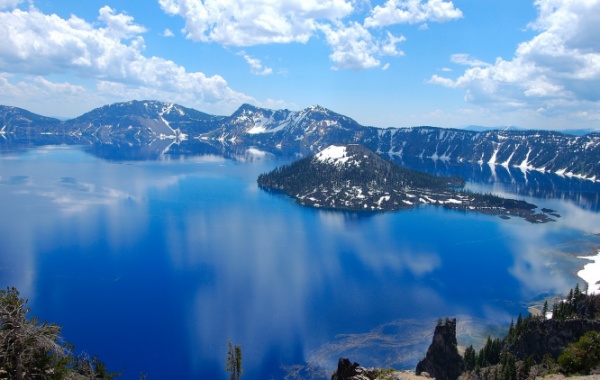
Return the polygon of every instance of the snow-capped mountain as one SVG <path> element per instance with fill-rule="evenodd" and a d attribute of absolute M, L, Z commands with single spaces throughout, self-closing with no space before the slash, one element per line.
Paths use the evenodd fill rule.
<path fill-rule="evenodd" d="M 244 104 L 229 117 L 224 119 L 221 125 L 216 129 L 200 137 L 206 140 L 216 140 L 226 143 L 242 143 L 246 142 L 289 150 L 295 150 L 300 151 L 316 147 L 329 145 L 329 137 L 337 135 L 337 131 L 348 131 L 360 130 L 364 128 L 354 120 L 317 105 L 299 111 L 281 110 L 270 110 Z"/>
<path fill-rule="evenodd" d="M 397 128 L 383 129 L 361 125 L 352 119 L 320 106 L 314 106 L 298 111 L 266 109 L 244 104 L 230 116 L 215 116 L 174 104 L 154 101 L 133 101 L 103 106 L 72 120 L 62 121 L 38 115 L 13 107 L 0 107 L 0 135 L 7 139 L 11 136 L 37 136 L 53 134 L 56 141 L 61 135 L 66 139 L 81 139 L 78 143 L 115 142 L 137 145 L 149 145 L 153 139 L 198 139 L 223 151 L 245 147 L 255 147 L 275 154 L 290 155 L 311 155 L 333 144 L 361 144 L 378 153 L 409 158 L 478 163 L 482 165 L 501 165 L 596 180 L 600 180 L 600 133 L 592 133 L 581 136 L 548 131 L 504 130 L 475 131 L 429 127 Z"/>
<path fill-rule="evenodd" d="M 0 106 L 0 134 L 15 133 L 19 133 L 25 135 L 32 135 L 50 132 L 55 132 L 60 129 L 61 122 L 59 119 L 51 118 L 35 114 L 23 109 L 17 107 L 5 106 Z"/>
<path fill-rule="evenodd" d="M 408 157 L 416 157 L 454 162 L 469 162 L 510 167 L 518 167 L 524 170 L 535 170 L 595 180 L 600 179 L 600 134 L 590 134 L 583 136 L 566 135 L 559 132 L 545 131 L 526 131 L 522 130 L 477 132 L 424 127 L 420 128 L 389 129 L 380 131 L 375 145 L 372 140 L 368 143 L 378 152 Z"/>
<path fill-rule="evenodd" d="M 195 110 L 174 104 L 155 101 L 133 101 L 104 106 L 91 111 L 74 119 L 66 121 L 65 124 L 73 134 L 91 135 L 101 139 L 111 138 L 132 139 L 144 141 L 156 138 L 184 138 L 191 134 L 199 134 L 212 129 L 214 120 L 219 118 Z"/>

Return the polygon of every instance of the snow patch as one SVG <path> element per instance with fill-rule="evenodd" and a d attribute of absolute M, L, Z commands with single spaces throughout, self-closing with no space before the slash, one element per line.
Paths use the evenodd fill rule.
<path fill-rule="evenodd" d="M 581 257 L 583 259 L 589 260 L 592 262 L 584 265 L 583 269 L 578 272 L 578 276 L 584 280 L 588 284 L 587 290 L 587 294 L 600 294 L 600 285 L 597 283 L 600 282 L 600 250 L 597 256 L 593 256 Z"/>
<path fill-rule="evenodd" d="M 319 162 L 336 165 L 343 165 L 351 158 L 347 156 L 347 150 L 345 146 L 340 146 L 332 145 L 320 152 L 315 155 L 315 157 Z"/>
<path fill-rule="evenodd" d="M 498 144 L 498 145 L 492 155 L 489 161 L 488 160 L 488 164 L 492 164 L 490 165 L 496 164 L 497 159 L 497 155 L 500 149 L 501 145 L 502 144 Z"/>

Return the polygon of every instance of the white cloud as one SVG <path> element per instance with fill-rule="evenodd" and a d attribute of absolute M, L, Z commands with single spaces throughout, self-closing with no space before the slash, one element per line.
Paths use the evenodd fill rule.
<path fill-rule="evenodd" d="M 388 69 L 389 69 L 390 65 L 390 63 L 383 64 L 385 65 L 380 68 L 384 71 Z"/>
<path fill-rule="evenodd" d="M 25 99 L 32 98 L 39 100 L 43 98 L 55 96 L 57 94 L 65 95 L 76 99 L 86 92 L 84 87 L 70 84 L 66 82 L 60 83 L 50 81 L 40 76 L 35 76 L 19 82 L 15 84 L 11 82 L 12 75 L 4 73 L 0 73 L 0 97 L 8 98 L 13 97 L 15 98 L 20 97 Z"/>
<path fill-rule="evenodd" d="M 108 6 L 104 6 L 99 11 L 99 15 L 98 19 L 108 27 L 103 30 L 109 37 L 120 39 L 118 38 L 128 39 L 132 38 L 139 34 L 146 32 L 146 29 L 142 26 L 134 24 L 132 17 L 122 13 L 116 15 L 114 10 Z"/>
<path fill-rule="evenodd" d="M 319 32 L 323 33 L 328 44 L 332 49 L 330 56 L 334 69 L 362 70 L 380 66 L 380 56 L 401 56 L 405 54 L 396 48 L 397 43 L 404 41 L 404 37 L 395 37 L 385 30 L 378 30 L 376 36 L 365 28 L 404 23 L 421 23 L 420 30 L 428 29 L 426 22 L 442 22 L 462 18 L 462 12 L 449 0 L 389 0 L 382 6 L 376 6 L 364 21 L 357 21 L 357 15 L 363 13 L 370 4 L 365 0 L 283 0 L 279 1 L 267 0 L 159 0 L 159 4 L 165 13 L 183 18 L 185 22 L 184 35 L 193 41 L 206 42 L 215 42 L 225 46 L 249 46 L 278 43 L 305 43 L 314 37 L 319 37 Z M 252 70 L 256 73 L 262 71 Z"/>
<path fill-rule="evenodd" d="M 169 29 L 168 28 L 164 30 L 163 35 L 165 37 L 174 37 L 174 33 Z"/>
<path fill-rule="evenodd" d="M 249 1 L 245 0 L 159 0 L 160 7 L 168 14 L 180 16 L 185 19 L 185 33 L 187 37 L 195 41 L 210 42 L 216 42 L 224 45 L 245 46 L 274 43 L 307 42 L 317 29 L 319 21 L 328 20 L 339 20 L 349 15 L 353 10 L 352 2 L 344 0 L 286 0 L 282 1 L 262 0 Z"/>
<path fill-rule="evenodd" d="M 538 9 L 538 18 L 529 26 L 539 33 L 530 40 L 519 44 L 511 60 L 498 58 L 493 65 L 482 64 L 466 55 L 453 55 L 453 62 L 471 65 L 461 76 L 454 80 L 433 75 L 430 81 L 432 83 L 465 90 L 467 101 L 479 103 L 488 103 L 504 107 L 525 107 L 549 115 L 560 115 L 575 119 L 579 115 L 595 115 L 600 104 L 600 37 L 597 26 L 600 22 L 600 0 L 536 0 L 535 5 Z"/>
<path fill-rule="evenodd" d="M 326 37 L 328 44 L 332 47 L 333 51 L 329 58 L 334 62 L 334 69 L 349 69 L 356 70 L 370 68 L 379 66 L 380 62 L 373 56 L 377 53 L 377 49 L 374 43 L 373 38 L 369 31 L 356 22 L 347 27 L 339 23 L 336 28 L 326 25 L 322 26 L 322 30 Z"/>
<path fill-rule="evenodd" d="M 251 57 L 243 51 L 242 51 L 238 53 L 238 55 L 242 56 L 250 66 L 252 74 L 257 75 L 263 75 L 261 76 L 273 74 L 273 72 L 272 68 L 263 66 L 261 61 L 259 59 Z"/>
<path fill-rule="evenodd" d="M 367 27 L 378 27 L 399 24 L 413 24 L 431 22 L 444 22 L 462 18 L 462 14 L 461 10 L 455 7 L 452 1 L 436 0 L 428 0 L 424 2 L 421 0 L 389 0 L 382 6 L 377 5 L 371 12 L 371 16 L 365 19 L 364 25 Z"/>
<path fill-rule="evenodd" d="M 104 27 L 97 27 L 75 16 L 63 19 L 56 15 L 47 15 L 32 7 L 27 11 L 16 9 L 11 12 L 0 12 L 0 65 L 0 70 L 11 73 L 36 75 L 73 74 L 85 80 L 96 80 L 103 91 L 114 96 L 121 95 L 130 98 L 146 98 L 145 94 L 163 94 L 162 99 L 189 98 L 195 106 L 223 104 L 238 104 L 255 100 L 230 88 L 224 78 L 218 75 L 208 76 L 200 72 L 187 72 L 185 68 L 169 60 L 157 57 L 146 57 L 142 53 L 146 45 L 141 35 L 146 29 L 136 24 L 130 16 L 116 13 L 110 7 L 102 7 L 99 12 L 99 18 Z M 17 86 L 12 86 L 11 91 L 28 87 L 23 85 Z M 30 85 L 38 80 L 30 80 L 23 82 Z M 7 86 L 6 76 L 3 83 Z"/>
<path fill-rule="evenodd" d="M 405 41 L 404 36 L 396 37 L 388 32 L 387 40 L 383 41 L 377 39 L 364 27 L 360 23 L 355 22 L 345 25 L 338 21 L 334 27 L 327 25 L 320 26 L 321 31 L 324 33 L 328 44 L 332 47 L 333 51 L 329 58 L 334 62 L 333 69 L 345 69 L 358 70 L 376 67 L 380 66 L 380 61 L 377 57 L 386 55 L 389 56 L 400 56 L 405 53 L 396 49 L 396 44 Z"/>
<path fill-rule="evenodd" d="M 90 94 L 83 86 L 75 85 L 65 82 L 53 82 L 40 76 L 29 76 L 19 79 L 10 74 L 4 73 L 0 73 L 0 104 L 4 104 L 22 107 L 31 111 L 43 114 L 49 116 L 61 117 L 66 116 L 77 116 L 82 113 L 90 110 L 90 109 L 103 103 L 97 95 Z"/>
<path fill-rule="evenodd" d="M 0 0 L 0 9 L 13 8 L 23 2 L 23 0 Z"/>
<path fill-rule="evenodd" d="M 406 38 L 403 36 L 397 37 L 393 36 L 390 32 L 387 32 L 387 39 L 381 46 L 380 50 L 382 55 L 393 56 L 403 56 L 405 52 L 397 50 L 396 44 L 406 41 Z"/>
<path fill-rule="evenodd" d="M 453 63 L 474 67 L 480 67 L 491 66 L 490 64 L 474 58 L 466 54 L 458 53 L 460 54 L 455 54 L 451 55 L 450 59 Z"/>

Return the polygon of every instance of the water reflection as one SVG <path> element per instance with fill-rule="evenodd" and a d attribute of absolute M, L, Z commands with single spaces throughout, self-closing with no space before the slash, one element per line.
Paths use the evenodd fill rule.
<path fill-rule="evenodd" d="M 0 285 L 16 285 L 32 302 L 36 314 L 65 326 L 66 339 L 100 356 L 116 369 L 127 367 L 127 378 L 135 378 L 142 370 L 154 378 L 172 378 L 175 367 L 179 378 L 225 378 L 223 363 L 227 339 L 243 346 L 247 378 L 282 377 L 281 365 L 297 365 L 306 361 L 332 369 L 339 355 L 350 352 L 363 365 L 373 365 L 396 348 L 370 342 L 371 351 L 355 349 L 372 331 L 393 336 L 393 344 L 409 348 L 400 331 L 410 325 L 409 320 L 461 315 L 498 326 L 506 325 L 526 304 L 546 294 L 562 293 L 576 282 L 576 270 L 586 263 L 575 256 L 589 255 L 598 238 L 590 234 L 600 222 L 598 214 L 561 199 L 527 198 L 540 206 L 555 209 L 563 216 L 557 222 L 538 226 L 516 219 L 507 221 L 491 216 L 461 213 L 429 206 L 403 212 L 368 214 L 336 213 L 300 207 L 288 198 L 257 190 L 255 177 L 279 164 L 258 150 L 250 152 L 243 164 L 213 154 L 147 162 L 100 160 L 86 150 L 67 148 L 44 148 L 0 156 L 0 210 L 5 217 L 0 222 Z M 412 358 L 423 355 L 412 348 L 395 357 L 394 366 L 412 366 Z M 478 186 L 484 191 L 500 191 L 484 180 Z"/>
<path fill-rule="evenodd" d="M 550 198 L 568 200 L 579 207 L 587 210 L 600 211 L 600 183 L 585 180 L 532 170 L 526 170 L 516 167 L 508 167 L 500 165 L 476 164 L 467 163 L 459 164 L 439 160 L 423 159 L 410 159 L 393 156 L 389 158 L 398 164 L 440 175 L 452 176 L 457 174 L 476 186 L 483 185 L 489 185 L 493 191 L 504 191 L 514 194 L 538 198 Z"/>

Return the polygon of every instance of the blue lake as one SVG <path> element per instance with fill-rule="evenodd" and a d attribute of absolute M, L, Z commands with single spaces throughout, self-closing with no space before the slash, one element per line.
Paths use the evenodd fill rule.
<path fill-rule="evenodd" d="M 285 162 L 256 151 L 237 161 L 213 155 L 181 157 L 165 155 L 154 161 L 120 161 L 101 159 L 78 147 L 48 146 L 0 154 L 0 286 L 16 286 L 29 301 L 31 314 L 63 326 L 63 337 L 80 351 L 99 355 L 112 371 L 123 371 L 123 379 L 138 379 L 142 371 L 151 379 L 226 379 L 225 362 L 227 339 L 243 347 L 245 379 L 283 378 L 294 365 L 312 364 L 330 373 L 344 353 L 364 365 L 385 365 L 411 369 L 424 352 L 400 352 L 398 348 L 379 345 L 368 354 L 358 349 L 358 342 L 376 334 L 393 335 L 402 343 L 402 326 L 452 315 L 473 318 L 472 329 L 506 326 L 515 315 L 547 296 L 566 293 L 578 280 L 576 273 L 586 262 L 576 256 L 596 254 L 600 241 L 600 218 L 594 198 L 600 192 L 590 183 L 567 182 L 567 193 L 549 189 L 550 197 L 541 197 L 537 191 L 520 191 L 535 177 L 536 183 L 551 175 L 530 173 L 530 178 L 506 180 L 497 173 L 470 173 L 469 188 L 511 196 L 556 210 L 562 217 L 552 224 L 532 224 L 520 219 L 503 220 L 495 216 L 454 212 L 431 206 L 401 212 L 370 214 L 341 213 L 300 207 L 288 198 L 259 190 L 256 184 L 256 176 Z M 459 171 L 464 169 L 429 167 L 430 171 Z M 435 325 L 424 325 L 430 335 Z"/>

